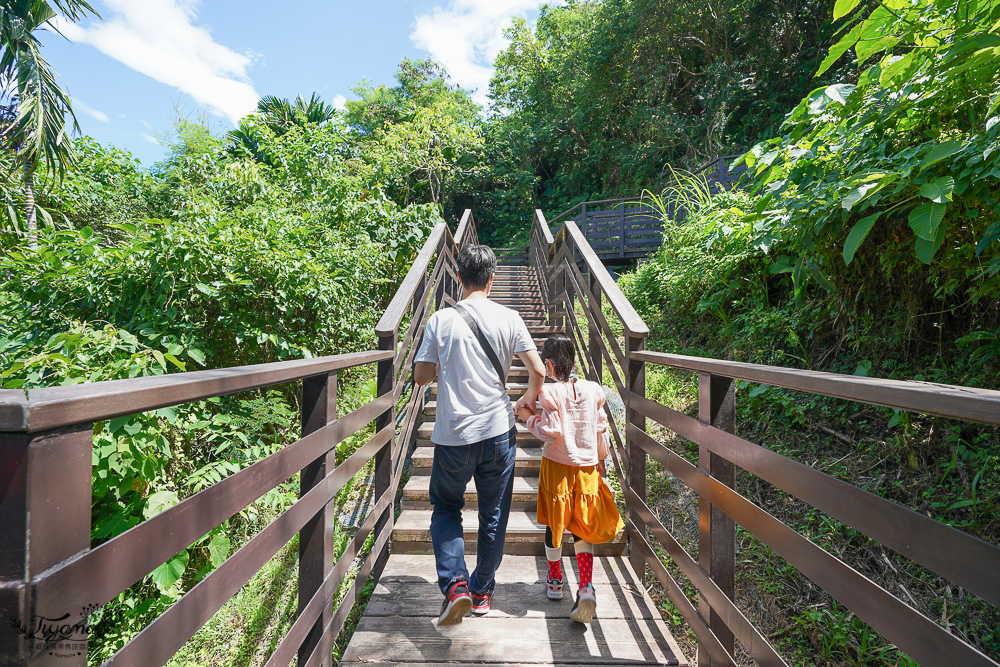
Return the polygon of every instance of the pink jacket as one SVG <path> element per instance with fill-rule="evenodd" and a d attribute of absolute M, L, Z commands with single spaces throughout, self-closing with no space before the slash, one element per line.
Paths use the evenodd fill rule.
<path fill-rule="evenodd" d="M 548 383 L 543 386 L 538 398 L 542 414 L 531 416 L 527 422 L 527 428 L 544 443 L 542 453 L 543 457 L 567 465 L 580 467 L 595 465 L 608 456 L 608 423 L 603 407 L 605 400 L 604 390 L 599 384 L 585 380 L 573 380 L 564 382 Z"/>

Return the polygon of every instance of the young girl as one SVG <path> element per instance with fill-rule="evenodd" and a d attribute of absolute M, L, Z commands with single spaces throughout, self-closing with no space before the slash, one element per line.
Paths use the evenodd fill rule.
<path fill-rule="evenodd" d="M 522 408 L 518 415 L 534 435 L 543 441 L 537 508 L 538 521 L 547 527 L 545 545 L 549 569 L 546 597 L 556 600 L 563 599 L 563 577 L 561 569 L 561 543 L 564 531 L 569 530 L 573 536 L 580 586 L 571 617 L 575 622 L 590 623 L 596 608 L 596 595 L 592 581 L 594 544 L 610 541 L 624 527 L 609 487 L 600 479 L 604 469 L 603 462 L 608 453 L 607 420 L 603 410 L 605 396 L 602 387 L 596 383 L 571 377 L 574 366 L 575 350 L 572 341 L 565 336 L 555 335 L 545 342 L 541 354 L 548 375 L 558 382 L 545 384 L 538 396 L 542 414 L 535 415 L 527 408 Z"/>

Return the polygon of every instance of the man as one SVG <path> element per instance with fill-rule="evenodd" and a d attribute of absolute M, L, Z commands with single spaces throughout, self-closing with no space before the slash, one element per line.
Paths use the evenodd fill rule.
<path fill-rule="evenodd" d="M 518 313 L 488 299 L 496 264 L 495 254 L 486 246 L 468 245 L 458 254 L 457 264 L 464 297 L 455 307 L 436 311 L 429 319 L 420 350 L 415 359 L 414 381 L 423 387 L 438 375 L 437 416 L 431 438 L 435 446 L 429 494 L 433 510 L 430 529 L 440 587 L 445 596 L 438 625 L 458 624 L 470 609 L 477 615 L 488 613 L 495 584 L 494 574 L 502 559 L 513 486 L 516 434 L 515 417 L 500 371 L 507 376 L 513 356 L 518 354 L 529 371 L 529 386 L 515 407 L 527 406 L 533 409 L 544 379 L 544 368 L 530 334 Z M 461 511 L 464 506 L 464 494 L 469 480 L 474 478 L 478 497 L 479 529 L 476 567 L 470 578 L 466 565 Z"/>

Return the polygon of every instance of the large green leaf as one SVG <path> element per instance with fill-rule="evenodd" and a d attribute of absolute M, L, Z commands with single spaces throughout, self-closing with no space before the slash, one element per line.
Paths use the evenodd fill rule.
<path fill-rule="evenodd" d="M 173 586 L 181 577 L 189 562 L 189 553 L 185 550 L 179 553 L 168 561 L 154 570 L 151 575 L 153 583 L 163 592 L 169 591 Z"/>
<path fill-rule="evenodd" d="M 178 503 L 179 501 L 177 494 L 172 491 L 166 490 L 157 492 L 149 496 L 146 500 L 146 504 L 143 510 L 143 515 L 147 520 L 155 516 Z"/>
<path fill-rule="evenodd" d="M 213 566 L 218 567 L 225 561 L 229 554 L 231 543 L 228 536 L 220 532 L 213 536 L 208 546 L 209 554 L 209 559 Z"/>
<path fill-rule="evenodd" d="M 938 144 L 933 147 L 924 158 L 920 165 L 921 171 L 943 159 L 961 151 L 965 147 L 961 141 L 950 140 Z"/>
<path fill-rule="evenodd" d="M 855 9 L 860 2 L 860 0 L 836 0 L 833 14 L 834 20 L 840 19 L 841 17 L 845 16 Z"/>
<path fill-rule="evenodd" d="M 911 212 L 908 219 L 910 227 L 919 238 L 932 242 L 935 240 L 939 226 L 947 209 L 947 204 L 943 204 L 932 202 L 926 202 L 914 208 Z"/>
<path fill-rule="evenodd" d="M 846 52 L 857 43 L 863 33 L 864 24 L 860 23 L 830 48 L 828 56 L 823 61 L 817 71 L 815 76 L 820 76 L 830 68 Z"/>
<path fill-rule="evenodd" d="M 926 264 L 930 264 L 934 256 L 943 244 L 947 223 L 942 223 L 936 228 L 935 239 L 929 240 L 918 237 L 915 242 L 915 254 L 920 261 Z"/>
<path fill-rule="evenodd" d="M 843 252 L 843 256 L 846 264 L 848 265 L 852 262 L 857 250 L 869 233 L 880 215 L 880 212 L 866 217 L 855 224 L 845 241 Z"/>
<path fill-rule="evenodd" d="M 954 179 L 949 176 L 944 176 L 922 186 L 919 191 L 922 196 L 936 203 L 944 203 L 947 201 L 951 201 L 955 185 Z"/>

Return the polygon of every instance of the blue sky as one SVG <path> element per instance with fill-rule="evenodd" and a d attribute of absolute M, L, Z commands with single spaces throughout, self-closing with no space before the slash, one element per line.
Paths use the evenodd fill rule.
<path fill-rule="evenodd" d="M 493 58 L 504 45 L 501 32 L 513 15 L 534 20 L 541 0 L 370 0 L 363 2 L 305 0 L 283 3 L 265 0 L 99 0 L 95 5 L 103 20 L 86 19 L 78 25 L 58 23 L 70 42 L 53 32 L 43 36 L 44 54 L 69 90 L 84 134 L 130 151 L 147 167 L 165 155 L 156 139 L 169 132 L 176 117 L 205 115 L 213 128 L 224 132 L 253 107 L 260 96 L 269 94 L 286 97 L 317 92 L 327 101 L 340 102 L 351 95 L 350 88 L 363 79 L 391 85 L 397 64 L 406 56 L 416 59 L 431 56 L 444 63 L 455 82 L 471 90 L 483 104 Z"/>

